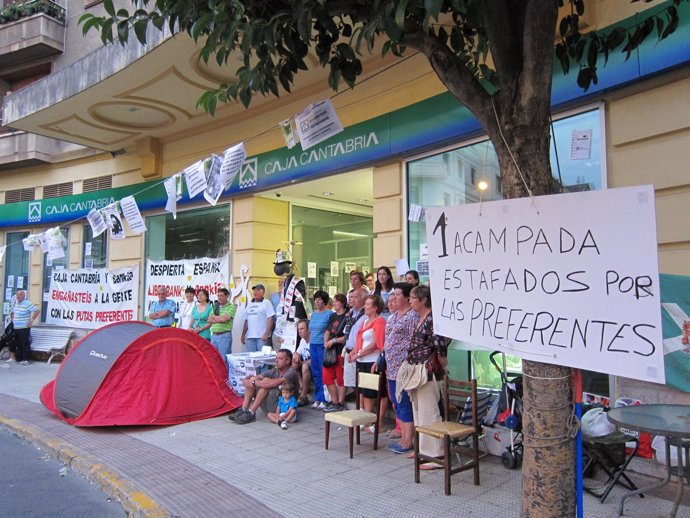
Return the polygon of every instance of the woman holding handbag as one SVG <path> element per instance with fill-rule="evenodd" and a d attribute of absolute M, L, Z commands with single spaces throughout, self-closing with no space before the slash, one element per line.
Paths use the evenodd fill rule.
<path fill-rule="evenodd" d="M 380 353 L 384 346 L 385 336 L 386 319 L 380 316 L 383 309 L 383 301 L 378 295 L 370 295 L 365 299 L 364 312 L 364 321 L 358 333 L 356 347 L 348 356 L 348 362 L 357 361 L 357 371 L 369 373 L 374 372 L 374 365 Z M 376 391 L 364 389 L 360 391 L 363 398 L 362 404 L 367 412 L 373 412 L 376 398 Z M 383 423 L 388 403 L 387 398 L 382 395 L 381 399 L 379 432 L 383 431 Z M 374 433 L 374 427 L 372 426 L 365 430 L 369 433 Z"/>
<path fill-rule="evenodd" d="M 347 314 L 347 297 L 343 294 L 336 294 L 333 298 L 333 312 L 329 319 L 324 336 L 323 382 L 331 396 L 331 403 L 327 403 L 324 412 L 343 411 L 345 407 L 346 388 L 344 384 L 342 351 L 345 343 L 345 336 L 344 331 Z"/>
<path fill-rule="evenodd" d="M 440 391 L 438 383 L 443 377 L 447 361 L 447 348 L 449 340 L 434 333 L 430 291 L 429 286 L 420 285 L 413 288 L 410 294 L 410 305 L 420 318 L 414 329 L 407 354 L 407 363 L 414 365 L 423 364 L 429 380 L 418 388 L 409 391 L 410 399 L 412 400 L 414 427 L 442 421 L 439 409 Z M 437 457 L 443 457 L 443 441 L 424 434 L 420 436 L 420 452 L 428 456 Z M 434 463 L 426 463 L 421 465 L 421 469 L 427 470 L 443 467 Z"/>

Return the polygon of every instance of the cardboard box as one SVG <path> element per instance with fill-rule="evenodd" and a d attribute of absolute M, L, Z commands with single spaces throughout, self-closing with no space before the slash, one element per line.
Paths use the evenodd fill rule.
<path fill-rule="evenodd" d="M 511 430 L 508 428 L 498 424 L 496 424 L 492 427 L 488 426 L 484 426 L 484 438 L 479 443 L 480 449 L 492 455 L 500 457 L 510 445 L 510 438 Z"/>

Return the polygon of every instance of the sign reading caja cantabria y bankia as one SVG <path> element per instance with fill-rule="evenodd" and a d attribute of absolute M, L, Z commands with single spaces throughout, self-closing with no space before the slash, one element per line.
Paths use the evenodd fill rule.
<path fill-rule="evenodd" d="M 79 328 L 95 329 L 110 323 L 137 320 L 138 287 L 139 283 L 139 265 L 114 270 L 100 269 L 54 270 L 51 276 L 46 323 Z"/>
<path fill-rule="evenodd" d="M 428 208 L 426 214 L 434 324 L 436 333 L 532 360 L 579 368 L 658 383 L 665 381 L 661 323 L 654 194 L 652 186 L 644 186 L 491 202 L 454 207 Z"/>

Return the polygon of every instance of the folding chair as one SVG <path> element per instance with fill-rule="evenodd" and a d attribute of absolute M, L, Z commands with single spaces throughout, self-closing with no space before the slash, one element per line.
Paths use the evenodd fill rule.
<path fill-rule="evenodd" d="M 583 434 L 583 448 L 587 457 L 583 470 L 585 474 L 595 472 L 597 468 L 601 468 L 609 478 L 599 487 L 583 487 L 586 491 L 598 497 L 602 504 L 617 483 L 632 491 L 638 488 L 624 472 L 639 448 L 639 442 L 637 438 L 618 431 L 615 431 L 607 435 L 599 437 L 590 437 Z M 629 453 L 626 453 L 626 445 L 630 442 L 635 442 Z M 638 495 L 643 498 L 643 494 Z"/>

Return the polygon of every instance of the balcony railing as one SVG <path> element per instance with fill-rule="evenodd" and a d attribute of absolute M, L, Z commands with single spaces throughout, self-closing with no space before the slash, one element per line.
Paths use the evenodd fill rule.
<path fill-rule="evenodd" d="M 66 13 L 65 8 L 50 0 L 31 0 L 26 2 L 11 4 L 0 10 L 0 25 L 9 23 L 20 20 L 22 18 L 29 17 L 39 13 L 44 13 L 64 25 Z"/>

